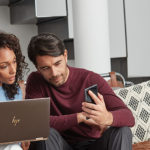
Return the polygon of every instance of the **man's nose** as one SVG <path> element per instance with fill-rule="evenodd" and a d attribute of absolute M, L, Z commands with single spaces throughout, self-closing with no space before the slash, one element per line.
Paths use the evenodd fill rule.
<path fill-rule="evenodd" d="M 53 67 L 51 70 L 52 76 L 57 76 L 57 72 L 56 68 Z"/>

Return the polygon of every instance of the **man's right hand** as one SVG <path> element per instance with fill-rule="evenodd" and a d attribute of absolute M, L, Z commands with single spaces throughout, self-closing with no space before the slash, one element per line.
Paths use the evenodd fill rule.
<path fill-rule="evenodd" d="M 92 119 L 91 118 L 87 119 L 87 118 L 84 114 L 83 112 L 79 112 L 81 113 L 77 113 L 77 118 L 78 124 L 83 122 L 84 123 L 90 126 L 98 126 L 98 124 Z"/>
<path fill-rule="evenodd" d="M 82 122 L 83 122 L 88 125 L 90 126 L 94 126 L 92 127 L 97 128 L 98 131 L 99 129 L 101 136 L 102 134 L 107 128 L 107 126 L 105 126 L 101 125 L 101 126 L 97 124 L 94 120 L 90 119 L 87 119 L 85 115 L 81 112 L 82 113 L 77 113 L 77 118 L 78 124 Z"/>

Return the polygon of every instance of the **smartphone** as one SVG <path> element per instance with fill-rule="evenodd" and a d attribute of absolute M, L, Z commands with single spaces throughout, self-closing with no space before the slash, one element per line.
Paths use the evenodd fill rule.
<path fill-rule="evenodd" d="M 85 89 L 85 101 L 90 103 L 94 103 L 95 105 L 95 102 L 94 101 L 88 93 L 89 89 L 90 90 L 97 96 L 98 96 L 98 91 L 97 84 L 93 85 Z"/>

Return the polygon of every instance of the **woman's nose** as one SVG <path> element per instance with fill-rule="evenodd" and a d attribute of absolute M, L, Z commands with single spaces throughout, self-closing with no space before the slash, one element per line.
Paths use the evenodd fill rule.
<path fill-rule="evenodd" d="M 16 72 L 16 65 L 14 64 L 9 66 L 11 67 L 10 68 L 9 73 L 11 74 L 15 74 Z"/>

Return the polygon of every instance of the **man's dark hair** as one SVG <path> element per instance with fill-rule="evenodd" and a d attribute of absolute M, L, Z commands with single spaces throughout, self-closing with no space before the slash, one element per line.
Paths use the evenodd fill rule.
<path fill-rule="evenodd" d="M 65 55 L 64 54 L 65 47 L 63 42 L 55 35 L 51 33 L 42 33 L 38 35 L 33 37 L 32 38 L 29 44 L 28 49 L 28 56 L 30 60 L 34 63 L 35 66 L 36 64 L 36 57 L 38 56 L 42 56 L 47 55 L 56 57 L 61 55 Z"/>

